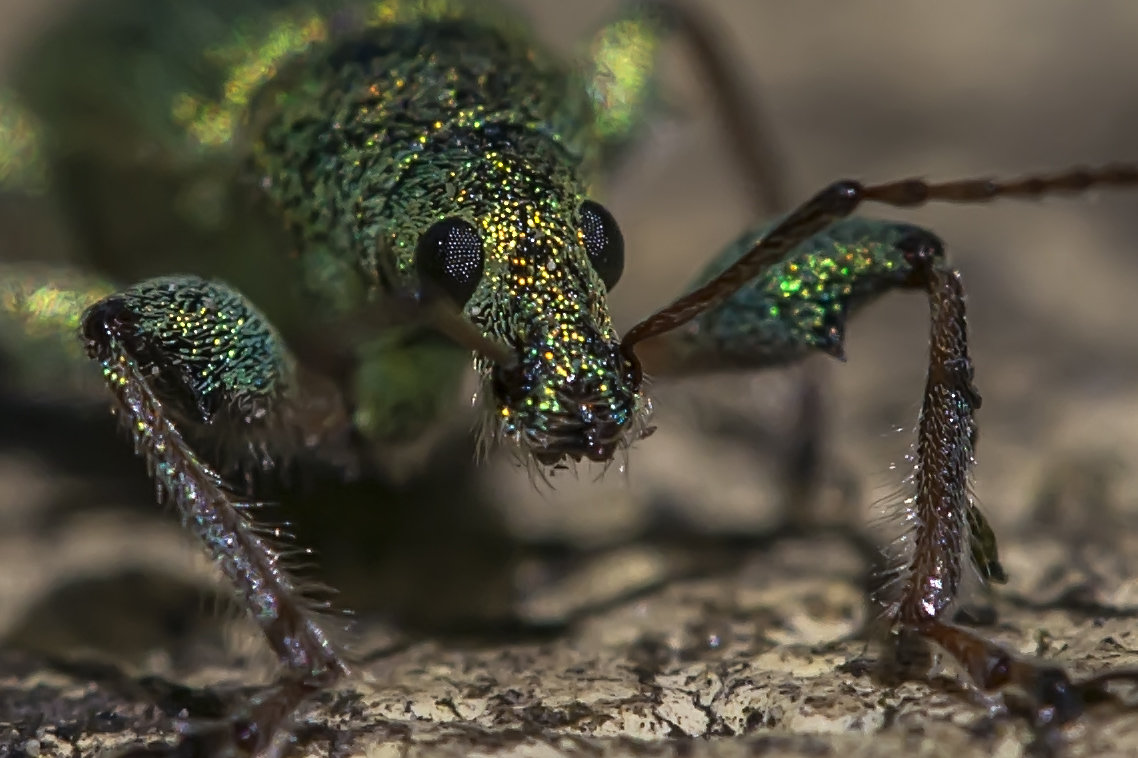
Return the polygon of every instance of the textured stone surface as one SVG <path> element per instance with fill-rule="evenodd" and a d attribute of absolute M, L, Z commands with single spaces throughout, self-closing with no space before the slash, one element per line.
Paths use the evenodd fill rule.
<path fill-rule="evenodd" d="M 876 648 L 865 641 L 867 556 L 836 536 L 764 539 L 776 519 L 781 448 L 793 420 L 795 372 L 659 388 L 660 432 L 635 449 L 626 478 L 614 470 L 598 485 L 589 471 L 541 492 L 504 460 L 468 477 L 463 449 L 439 456 L 448 473 L 399 491 L 317 494 L 295 518 L 305 543 L 316 545 L 345 606 L 360 609 L 359 678 L 325 697 L 305 717 L 300 754 L 453 756 L 1020 755 L 1033 743 L 1029 729 L 940 672 L 929 682 L 887 683 L 875 674 Z M 977 492 L 999 534 L 1010 581 L 995 601 L 997 622 L 983 630 L 1021 653 L 1043 656 L 1082 676 L 1138 662 L 1134 633 L 1138 604 L 1138 359 L 1134 196 L 1102 194 L 1090 199 L 983 209 L 930 209 L 914 216 L 942 234 L 965 275 L 982 407 Z M 1081 5 L 1033 0 L 924 6 L 723 1 L 706 3 L 728 22 L 726 40 L 761 95 L 797 197 L 844 173 L 875 180 L 910 174 L 945 177 L 1134 158 L 1138 119 L 1127 84 L 1138 79 L 1131 36 L 1138 10 L 1127 2 Z M 221 625 L 200 598 L 211 577 L 167 517 L 148 502 L 149 487 L 102 413 L 4 398 L 0 410 L 0 755 L 73 756 L 136 742 L 170 742 L 183 708 L 201 718 L 222 711 L 225 696 L 268 675 L 258 640 L 238 623 Z M 620 173 L 609 194 L 628 241 L 630 267 L 615 299 L 624 326 L 674 292 L 707 255 L 747 221 L 746 201 L 680 58 L 668 73 L 688 117 L 664 119 Z M 846 366 L 816 366 L 827 376 L 828 438 L 837 476 L 822 488 L 822 520 L 863 524 L 895 501 L 904 453 L 922 385 L 926 309 L 919 297 L 895 297 L 853 324 Z M 1104 704 L 1063 734 L 1069 755 L 1127 755 L 1138 751 L 1138 714 Z M 604 14 L 603 3 L 537 4 L 544 33 L 563 39 Z"/>
<path fill-rule="evenodd" d="M 322 698 L 307 716 L 301 736 L 306 755 L 739 755 L 755 752 L 798 755 L 909 753 L 943 755 L 948 744 L 960 755 L 1021 755 L 1033 739 L 1025 724 L 961 688 L 948 673 L 925 683 L 884 684 L 873 676 L 874 651 L 856 636 L 866 613 L 858 584 L 859 556 L 837 539 L 790 539 L 742 560 L 737 569 L 700 579 L 670 581 L 660 589 L 578 617 L 569 629 L 543 639 L 500 641 L 415 640 L 363 634 L 361 680 Z M 0 736 L 11 745 L 37 739 L 41 755 L 82 755 L 138 740 L 166 741 L 183 706 L 203 715 L 218 707 L 211 698 L 250 676 L 241 667 L 205 666 L 175 678 L 200 689 L 185 691 L 166 679 L 141 679 L 89 662 L 42 666 L 13 653 L 0 660 L 0 705 L 21 731 Z M 1016 651 L 1042 655 L 1083 674 L 1134 662 L 1133 607 L 1073 607 L 1000 603 L 998 626 L 986 630 Z M 1132 712 L 1102 705 L 1066 732 L 1070 755 L 1102 755 L 1134 744 L 1138 731 Z M 1046 539 L 1009 549 L 1009 561 L 1016 566 L 1040 552 L 1067 553 L 1061 541 Z M 1108 598 L 1134 591 L 1134 581 L 1105 581 L 1099 591 Z M 152 657 L 147 668 L 160 671 L 170 664 Z M 1133 555 L 1134 544 L 1105 546 Z M 1062 592 L 1082 584 L 1056 586 Z"/>

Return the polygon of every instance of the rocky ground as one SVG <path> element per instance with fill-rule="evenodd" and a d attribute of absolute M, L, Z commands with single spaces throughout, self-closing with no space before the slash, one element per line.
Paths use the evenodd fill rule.
<path fill-rule="evenodd" d="M 1128 755 L 1138 751 L 1138 698 L 1125 686 L 1052 741 L 1040 742 L 1020 717 L 968 690 L 948 667 L 926 682 L 890 680 L 876 666 L 882 652 L 865 635 L 871 550 L 842 534 L 872 521 L 898 499 L 900 473 L 922 386 L 926 307 L 919 296 L 893 296 L 853 324 L 845 365 L 820 360 L 808 370 L 824 379 L 829 469 L 814 518 L 830 528 L 791 536 L 774 535 L 785 444 L 802 372 L 662 386 L 657 394 L 660 431 L 635 449 L 627 472 L 587 473 L 538 487 L 504 459 L 474 471 L 461 443 L 431 459 L 448 473 L 415 475 L 402 485 L 310 491 L 289 513 L 347 607 L 357 609 L 357 677 L 315 703 L 301 727 L 299 755 L 653 755 L 1014 755 L 1058 749 L 1067 755 Z M 1102 192 L 1085 198 L 912 213 L 943 236 L 965 276 L 982 408 L 976 493 L 999 534 L 1010 582 L 992 598 L 974 596 L 987 633 L 1013 650 L 1059 663 L 1078 676 L 1138 665 L 1138 456 L 1138 364 L 1135 194 Z M 833 178 L 953 177 L 1138 158 L 1137 60 L 1131 43 L 1138 12 L 1133 4 L 971 0 L 941 7 L 867 3 L 707 1 L 743 74 L 760 98 L 793 195 L 800 198 Z M 225 699 L 268 674 L 257 640 L 240 622 L 219 622 L 211 576 L 168 515 L 148 502 L 149 487 L 101 410 L 20 395 L 0 404 L 0 756 L 86 756 L 130 744 L 167 745 L 188 714 L 198 723 L 224 711 Z M 619 170 L 606 194 L 629 240 L 629 267 L 614 300 L 623 326 L 665 299 L 748 220 L 747 200 L 679 49 L 665 67 L 673 105 Z M 542 34 L 564 45 L 605 15 L 608 3 L 526 3 Z M 3 61 L 27 38 L 8 34 Z M 0 9 L 14 20 L 31 0 Z"/>

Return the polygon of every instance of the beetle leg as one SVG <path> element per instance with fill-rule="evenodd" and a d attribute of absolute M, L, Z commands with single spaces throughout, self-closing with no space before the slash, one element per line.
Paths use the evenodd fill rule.
<path fill-rule="evenodd" d="M 981 204 L 1001 198 L 1036 199 L 1050 195 L 1083 193 L 1094 187 L 1127 187 L 1138 185 L 1138 165 L 1115 164 L 1007 179 L 976 178 L 934 183 L 914 178 L 869 185 L 850 180 L 835 181 L 772 225 L 749 230 L 719 258 L 694 289 L 633 326 L 621 342 L 631 378 L 638 382 L 646 364 L 650 371 L 677 373 L 731 368 L 752 369 L 792 362 L 817 349 L 842 358 L 846 317 L 854 308 L 889 289 L 921 287 L 929 293 L 932 308 L 933 342 L 915 481 L 926 488 L 917 509 L 936 509 L 935 498 L 949 498 L 942 525 L 920 521 L 913 529 L 949 529 L 951 544 L 942 547 L 968 551 L 981 575 L 991 581 L 1002 581 L 993 532 L 967 496 L 967 479 L 975 437 L 972 413 L 981 400 L 971 386 L 972 367 L 966 351 L 963 296 L 957 274 L 944 265 L 942 245 L 933 234 L 909 225 L 861 220 L 852 216 L 867 201 L 899 207 L 916 207 L 931 203 Z M 934 567 L 945 575 L 917 580 L 935 582 L 949 575 L 959 560 Z M 952 455 L 952 470 L 937 471 L 935 455 Z M 959 576 L 948 586 L 946 604 L 954 602 Z M 921 538 L 930 550 L 940 537 L 935 534 Z M 935 434 L 954 434 L 937 449 Z"/>
<path fill-rule="evenodd" d="M 946 265 L 941 242 L 931 233 L 909 225 L 867 221 L 849 216 L 865 199 L 906 206 L 932 201 L 983 202 L 1002 195 L 1034 197 L 1052 192 L 1079 191 L 1096 183 L 1129 185 L 1138 177 L 1133 167 L 1125 166 L 1009 181 L 971 180 L 933 185 L 916 180 L 867 187 L 851 182 L 837 182 L 770 228 L 754 230 L 722 257 L 695 290 L 629 330 L 623 347 L 635 371 L 639 357 L 648 368 L 676 372 L 722 368 L 755 369 L 791 362 L 817 349 L 841 358 L 847 317 L 854 309 L 891 288 L 920 288 L 928 294 L 931 314 L 931 343 L 927 381 L 919 424 L 911 496 L 904 501 L 901 521 L 905 529 L 885 586 L 876 596 L 894 633 L 921 639 L 950 655 L 982 690 L 1026 694 L 1036 724 L 1048 731 L 1079 716 L 1089 695 L 1098 693 L 1107 678 L 1137 678 L 1133 672 L 1113 672 L 1076 684 L 1055 667 L 1022 659 L 951 621 L 963 578 L 970 569 L 989 582 L 1003 581 L 994 534 L 970 496 L 968 482 L 976 436 L 974 413 L 982 401 L 973 384 L 973 369 L 967 348 L 964 296 L 959 274 Z"/>
<path fill-rule="evenodd" d="M 147 460 L 159 499 L 169 501 L 231 583 L 242 606 L 259 626 L 285 670 L 277 684 L 253 701 L 245 715 L 234 722 L 232 732 L 208 737 L 225 743 L 227 747 L 211 746 L 212 754 L 234 749 L 270 756 L 281 749 L 293 711 L 312 695 L 348 674 L 348 667 L 329 631 L 328 607 L 286 569 L 287 552 L 276 544 L 281 532 L 256 523 L 258 503 L 247 500 L 200 451 L 218 435 L 272 435 L 276 424 L 301 427 L 305 409 L 297 407 L 298 370 L 276 331 L 243 296 L 219 283 L 186 276 L 149 280 L 97 302 L 85 311 L 80 328 L 89 356 L 99 362 L 117 412 L 130 430 L 137 453 Z"/>
<path fill-rule="evenodd" d="M 848 313 L 890 288 L 922 288 L 928 293 L 931 311 L 931 341 L 929 369 L 919 425 L 911 497 L 905 500 L 900 521 L 907 527 L 884 589 L 876 596 L 894 632 L 917 636 L 950 654 L 981 689 L 993 691 L 1013 686 L 1029 696 L 1038 725 L 1060 724 L 1080 715 L 1083 691 L 1057 668 L 1020 659 L 975 633 L 950 623 L 963 578 L 971 567 L 986 581 L 1004 580 L 992 531 L 970 496 L 968 482 L 976 433 L 974 413 L 980 404 L 967 347 L 963 290 L 959 275 L 946 265 L 940 241 L 933 234 L 909 225 L 852 219 L 839 222 L 792 251 L 784 260 L 717 307 L 703 313 L 679 329 L 645 343 L 649 369 L 653 354 L 668 358 L 662 365 L 680 372 L 706 366 L 759 369 L 793 361 L 817 349 L 841 357 Z"/>

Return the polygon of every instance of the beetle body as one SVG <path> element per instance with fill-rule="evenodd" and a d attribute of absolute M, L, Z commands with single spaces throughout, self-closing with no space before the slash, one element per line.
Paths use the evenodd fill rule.
<path fill-rule="evenodd" d="M 501 400 L 486 410 L 502 436 L 515 438 L 553 464 L 565 453 L 607 460 L 645 403 L 628 383 L 605 298 L 624 264 L 621 236 L 607 211 L 587 198 L 587 172 L 595 160 L 592 107 L 582 83 L 557 61 L 501 26 L 468 17 L 377 27 L 314 51 L 281 76 L 288 94 L 267 94 L 276 110 L 260 131 L 254 154 L 264 187 L 300 241 L 304 280 L 331 309 L 358 306 L 357 291 L 366 299 L 394 295 L 449 298 L 482 333 L 519 357 L 515 376 L 492 375 L 488 362 L 480 361 L 485 390 Z"/>

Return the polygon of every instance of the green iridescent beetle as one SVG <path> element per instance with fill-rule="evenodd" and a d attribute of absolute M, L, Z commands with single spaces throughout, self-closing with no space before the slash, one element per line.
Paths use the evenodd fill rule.
<path fill-rule="evenodd" d="M 288 748 L 291 716 L 304 702 L 350 673 L 319 604 L 306 597 L 256 516 L 239 474 L 281 456 L 350 443 L 368 450 L 414 437 L 446 409 L 473 357 L 484 447 L 506 445 L 538 469 L 613 458 L 652 430 L 645 375 L 782 366 L 818 351 L 841 356 L 847 316 L 888 289 L 926 290 L 931 307 L 931 347 L 904 548 L 877 599 L 895 632 L 937 644 L 985 691 L 1016 687 L 1027 694 L 1038 723 L 1070 722 L 1102 682 L 1073 683 L 1060 671 L 1020 659 L 952 621 L 950 612 L 969 567 L 991 582 L 1004 579 L 994 535 L 967 491 L 979 395 L 967 350 L 963 290 L 935 235 L 919 227 L 852 216 L 868 200 L 906 208 L 934 201 L 968 202 L 1138 184 L 1138 167 L 1118 166 L 1010 181 L 834 183 L 782 217 L 747 230 L 714 261 L 689 293 L 618 336 L 606 300 L 620 279 L 626 251 L 617 221 L 590 193 L 604 159 L 636 133 L 651 98 L 655 52 L 672 32 L 688 38 L 751 174 L 764 169 L 739 92 L 700 18 L 680 2 L 640 2 L 594 36 L 590 65 L 577 69 L 540 46 L 508 12 L 488 4 L 441 0 L 317 1 L 214 0 L 188 5 L 121 0 L 118 12 L 86 11 L 48 39 L 24 65 L 5 104 L 2 180 L 8 186 L 49 187 L 69 213 L 98 276 L 59 266 L 5 265 L 0 300 L 8 341 L 52 341 L 57 368 L 71 360 L 61 335 L 80 334 L 157 485 L 227 577 L 285 669 L 277 684 L 254 699 L 222 730 L 192 735 L 208 751 L 278 756 Z M 84 51 L 82 76 L 75 75 L 74 50 Z"/>

